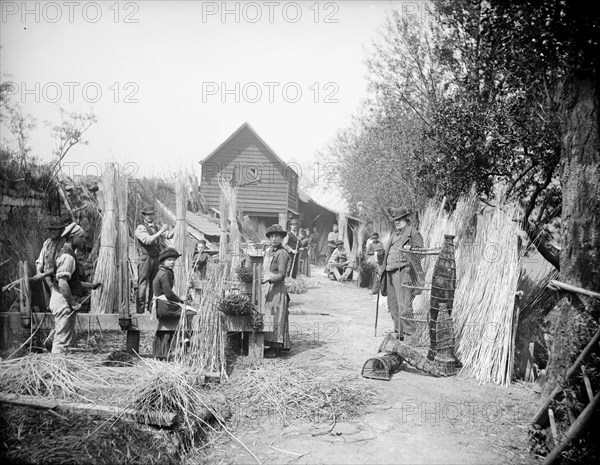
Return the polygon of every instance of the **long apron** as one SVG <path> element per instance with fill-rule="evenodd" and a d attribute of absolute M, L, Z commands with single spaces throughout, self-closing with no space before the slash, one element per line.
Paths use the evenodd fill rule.
<path fill-rule="evenodd" d="M 262 284 L 263 305 L 262 309 L 263 313 L 263 323 L 266 328 L 272 327 L 272 331 L 268 331 L 264 333 L 265 344 L 271 347 L 277 348 L 290 349 L 291 345 L 289 334 L 288 305 L 289 299 L 285 285 L 285 279 L 275 283 L 266 283 Z M 271 265 L 273 254 L 268 253 L 265 257 L 264 262 L 264 271 L 269 272 Z"/>

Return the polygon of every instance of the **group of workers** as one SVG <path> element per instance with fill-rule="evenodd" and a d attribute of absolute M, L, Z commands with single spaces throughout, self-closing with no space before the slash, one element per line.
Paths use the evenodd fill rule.
<path fill-rule="evenodd" d="M 55 333 L 52 346 L 52 354 L 63 354 L 67 352 L 73 338 L 76 314 L 81 307 L 80 301 L 86 289 L 93 290 L 100 287 L 102 283 L 88 283 L 83 280 L 83 270 L 74 251 L 85 242 L 86 232 L 76 223 L 66 224 L 58 219 L 53 219 L 47 228 L 50 236 L 44 243 L 36 264 L 37 272 L 32 280 L 41 281 L 46 293 L 50 292 L 49 307 L 55 318 Z M 310 263 L 316 263 L 318 231 L 298 230 L 298 220 L 291 220 L 289 232 L 277 225 L 270 226 L 266 233 L 269 244 L 266 250 L 262 277 L 264 313 L 271 319 L 269 327 L 273 329 L 265 334 L 265 344 L 276 354 L 291 347 L 289 337 L 288 310 L 289 297 L 285 285 L 285 277 L 296 277 L 299 266 L 302 273 L 309 276 Z M 136 306 L 138 314 L 148 312 L 152 306 L 157 318 L 178 318 L 184 310 L 187 314 L 194 310 L 185 306 L 185 299 L 174 293 L 174 264 L 181 253 L 166 245 L 165 239 L 170 239 L 173 234 L 166 225 L 159 228 L 155 225 L 155 210 L 149 205 L 142 209 L 143 222 L 137 227 L 135 233 L 140 252 Z M 410 223 L 410 214 L 404 206 L 392 210 L 392 216 L 396 229 L 385 248 L 380 241 L 377 232 L 373 234 L 367 244 L 367 259 L 378 267 L 377 292 L 387 297 L 388 307 L 399 339 L 403 337 L 402 316 L 410 315 L 415 294 L 411 288 L 403 285 L 408 282 L 411 265 L 406 256 L 406 250 L 423 247 L 423 237 Z M 328 236 L 328 259 L 325 271 L 338 281 L 348 280 L 356 267 L 344 249 L 336 224 Z M 206 241 L 200 240 L 193 258 L 194 269 L 202 280 L 206 277 L 206 267 L 212 255 L 206 249 Z M 156 333 L 155 353 L 164 353 L 171 343 L 172 335 Z"/>

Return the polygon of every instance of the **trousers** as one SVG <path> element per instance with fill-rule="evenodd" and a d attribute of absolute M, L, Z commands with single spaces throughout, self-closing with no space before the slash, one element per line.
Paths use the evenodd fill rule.
<path fill-rule="evenodd" d="M 404 267 L 403 269 L 394 271 L 387 271 L 385 274 L 387 289 L 387 302 L 389 311 L 393 320 L 395 329 L 398 333 L 398 337 L 403 339 L 408 328 L 402 318 L 413 318 L 413 310 L 412 305 L 415 295 L 414 290 L 403 286 L 401 284 L 409 282 L 409 267 Z"/>
<path fill-rule="evenodd" d="M 159 261 L 157 257 L 152 257 L 148 255 L 142 255 L 138 264 L 138 286 L 136 304 L 137 313 L 143 313 L 150 310 L 150 303 L 152 302 L 153 292 L 153 288 L 152 283 L 158 272 L 159 268 Z M 148 300 L 146 300 L 146 293 L 148 290 Z"/>
<path fill-rule="evenodd" d="M 51 354 L 67 354 L 74 336 L 76 317 L 76 312 L 72 310 L 61 293 L 52 288 L 49 306 L 55 320 L 55 334 L 53 340 Z"/>

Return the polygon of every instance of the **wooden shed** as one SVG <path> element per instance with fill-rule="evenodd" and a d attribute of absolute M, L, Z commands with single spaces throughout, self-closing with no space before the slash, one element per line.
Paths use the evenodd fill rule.
<path fill-rule="evenodd" d="M 287 222 L 288 218 L 299 216 L 298 183 L 298 175 L 293 166 L 284 162 L 260 137 L 247 121 L 218 147 L 200 162 L 202 167 L 200 190 L 209 209 L 218 211 L 220 190 L 217 177 L 221 176 L 238 187 L 238 207 L 244 215 L 256 218 L 266 224 Z"/>

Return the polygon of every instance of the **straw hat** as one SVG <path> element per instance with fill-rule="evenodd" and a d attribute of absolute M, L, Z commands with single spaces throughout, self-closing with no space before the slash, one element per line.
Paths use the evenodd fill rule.
<path fill-rule="evenodd" d="M 159 261 L 161 262 L 166 259 L 169 258 L 174 258 L 176 259 L 182 255 L 175 249 L 170 247 L 162 251 L 159 257 Z"/>
<path fill-rule="evenodd" d="M 275 224 L 273 225 L 267 229 L 266 233 L 266 237 L 269 238 L 273 234 L 278 234 L 284 237 L 287 235 L 287 231 L 283 230 L 281 226 L 279 224 Z"/>
<path fill-rule="evenodd" d="M 405 206 L 401 206 L 401 207 L 392 209 L 392 219 L 395 220 L 406 217 L 410 214 L 406 208 Z"/>

